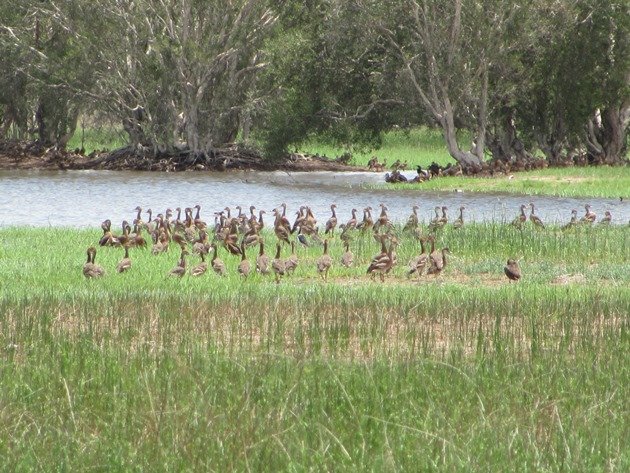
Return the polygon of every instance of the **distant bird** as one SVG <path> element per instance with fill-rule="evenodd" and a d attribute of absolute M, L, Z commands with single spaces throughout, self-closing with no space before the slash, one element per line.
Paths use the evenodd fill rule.
<path fill-rule="evenodd" d="M 206 273 L 208 268 L 208 264 L 205 260 L 205 257 L 206 253 L 204 252 L 199 252 L 200 258 L 201 258 L 201 262 L 199 263 L 190 270 L 190 275 L 194 277 L 197 277 L 202 275 Z"/>
<path fill-rule="evenodd" d="M 325 238 L 324 243 L 323 255 L 318 259 L 317 264 L 317 270 L 324 279 L 327 280 L 328 271 L 329 271 L 332 265 L 332 259 L 328 253 L 328 240 Z"/>
<path fill-rule="evenodd" d="M 245 246 L 243 242 L 241 245 L 242 252 L 241 261 L 239 264 L 238 269 L 239 274 L 241 274 L 246 279 L 251 271 L 251 267 L 250 263 L 246 258 Z"/>
<path fill-rule="evenodd" d="M 299 260 L 297 255 L 295 252 L 295 244 L 292 240 L 291 243 L 291 254 L 287 259 L 285 262 L 285 271 L 292 274 L 294 272 L 298 265 Z"/>
<path fill-rule="evenodd" d="M 185 256 L 189 254 L 186 248 L 183 248 L 180 255 L 180 258 L 177 265 L 169 272 L 169 276 L 174 276 L 179 278 L 183 277 L 186 271 L 186 265 Z"/>
<path fill-rule="evenodd" d="M 609 225 L 612 221 L 612 215 L 610 211 L 605 211 L 605 215 L 599 222 L 600 225 Z"/>
<path fill-rule="evenodd" d="M 274 273 L 276 283 L 279 283 L 282 276 L 286 275 L 286 269 L 285 262 L 280 257 L 281 250 L 281 246 L 278 242 L 276 251 L 276 255 L 272 263 L 272 269 Z"/>
<path fill-rule="evenodd" d="M 218 245 L 214 244 L 213 247 L 213 257 L 211 261 L 211 264 L 214 272 L 220 276 L 225 276 L 226 272 L 226 268 L 224 262 L 219 258 L 217 254 L 218 250 Z"/>
<path fill-rule="evenodd" d="M 544 229 L 545 227 L 541 219 L 534 213 L 535 211 L 535 207 L 533 203 L 530 203 L 531 211 L 529 218 L 532 223 L 537 227 Z"/>
<path fill-rule="evenodd" d="M 421 249 L 421 253 L 417 256 L 412 259 L 409 264 L 409 269 L 406 275 L 410 276 L 415 273 L 420 277 L 429 262 L 429 256 L 426 252 L 425 245 L 426 238 L 421 238 L 420 241 Z"/>
<path fill-rule="evenodd" d="M 354 261 L 354 256 L 352 252 L 349 248 L 349 242 L 345 241 L 344 244 L 345 251 L 342 256 L 341 261 L 342 266 L 348 268 L 352 266 Z"/>
<path fill-rule="evenodd" d="M 596 214 L 591 210 L 591 206 L 587 203 L 585 206 L 585 214 L 580 220 L 581 223 L 591 224 L 595 222 L 596 220 Z"/>
<path fill-rule="evenodd" d="M 126 271 L 131 268 L 132 263 L 130 258 L 129 255 L 129 246 L 125 245 L 124 249 L 125 253 L 123 258 L 118 264 L 116 269 L 118 273 L 121 273 Z"/>
<path fill-rule="evenodd" d="M 418 227 L 419 221 L 417 211 L 420 207 L 417 205 L 413 205 L 412 210 L 412 212 L 403 228 L 403 231 L 408 231 L 412 232 Z"/>
<path fill-rule="evenodd" d="M 325 232 L 326 236 L 330 231 L 331 235 L 334 235 L 334 231 L 337 225 L 338 220 L 336 214 L 335 210 L 337 206 L 335 205 L 337 204 L 332 204 L 330 207 L 332 214 L 332 215 L 328 220 L 326 223 Z"/>
<path fill-rule="evenodd" d="M 259 250 L 259 254 L 256 259 L 256 270 L 264 275 L 269 274 L 270 270 L 269 265 L 269 257 L 265 254 L 264 249 L 264 242 L 261 240 L 259 244 L 260 249 Z"/>
<path fill-rule="evenodd" d="M 100 266 L 95 263 L 96 249 L 92 246 L 87 249 L 87 260 L 83 267 L 83 273 L 85 277 L 89 279 L 102 277 L 105 273 L 104 269 Z"/>
<path fill-rule="evenodd" d="M 385 274 L 389 273 L 389 272 L 395 263 L 394 249 L 397 244 L 395 240 L 391 241 L 388 249 L 386 249 L 385 241 L 386 239 L 386 235 L 381 235 L 381 252 L 373 258 L 367 270 L 367 274 L 369 274 L 373 277 L 378 272 L 381 282 L 384 282 L 385 278 Z"/>
<path fill-rule="evenodd" d="M 517 261 L 513 259 L 508 259 L 507 264 L 504 268 L 504 272 L 510 281 L 518 281 L 521 277 L 521 271 Z"/>
<path fill-rule="evenodd" d="M 567 230 L 571 228 L 576 226 L 578 223 L 577 214 L 577 210 L 573 209 L 571 212 L 572 215 L 570 221 L 566 224 L 561 227 L 561 230 Z"/>
<path fill-rule="evenodd" d="M 429 260 L 430 266 L 427 272 L 429 274 L 439 275 L 446 266 L 447 262 L 446 254 L 450 252 L 448 247 L 442 248 L 442 250 L 435 250 L 435 241 L 434 237 L 431 241 L 431 252 L 429 255 Z"/>
<path fill-rule="evenodd" d="M 460 214 L 458 218 L 453 222 L 453 228 L 458 229 L 463 227 L 464 225 L 464 221 L 463 212 L 465 209 L 464 205 L 459 208 Z"/>
<path fill-rule="evenodd" d="M 525 222 L 527 221 L 527 216 L 525 213 L 525 209 L 528 207 L 524 204 L 520 206 L 520 213 L 511 223 L 512 226 L 514 226 L 520 230 Z"/>

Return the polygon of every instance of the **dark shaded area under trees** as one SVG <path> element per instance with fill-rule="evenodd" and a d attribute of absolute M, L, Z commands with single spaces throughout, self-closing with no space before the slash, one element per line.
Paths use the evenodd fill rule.
<path fill-rule="evenodd" d="M 288 153 L 314 136 L 349 149 L 378 148 L 383 133 L 393 127 L 432 126 L 440 129 L 458 172 L 473 173 L 496 169 L 516 170 L 571 163 L 626 164 L 630 119 L 630 4 L 621 1 L 569 0 L 550 3 L 537 0 L 515 3 L 505 0 L 405 0 L 395 3 L 370 0 L 257 1 L 247 0 L 213 2 L 140 0 L 135 2 L 71 0 L 25 0 L 16 5 L 0 4 L 0 139 L 21 150 L 36 149 L 61 158 L 81 116 L 101 116 L 119 123 L 128 136 L 128 147 L 92 159 L 92 164 L 157 169 L 249 167 L 262 170 L 281 158 L 286 164 L 306 157 Z M 475 138 L 468 149 L 461 147 L 455 135 L 465 129 Z"/>

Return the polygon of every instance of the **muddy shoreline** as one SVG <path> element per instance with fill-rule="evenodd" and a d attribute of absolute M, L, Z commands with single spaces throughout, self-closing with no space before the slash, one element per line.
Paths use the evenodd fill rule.
<path fill-rule="evenodd" d="M 78 150 L 57 150 L 53 148 L 45 148 L 34 142 L 2 141 L 0 145 L 0 170 L 115 170 L 171 172 L 194 171 L 228 171 L 232 170 L 283 171 L 366 171 L 366 167 L 352 166 L 343 161 L 315 155 L 294 153 L 277 160 L 266 160 L 255 150 L 237 144 L 224 148 L 216 149 L 209 153 L 199 153 L 195 154 L 185 151 L 158 155 L 157 157 L 145 150 L 134 150 L 130 148 L 123 148 L 111 151 L 94 152 L 86 156 Z"/>

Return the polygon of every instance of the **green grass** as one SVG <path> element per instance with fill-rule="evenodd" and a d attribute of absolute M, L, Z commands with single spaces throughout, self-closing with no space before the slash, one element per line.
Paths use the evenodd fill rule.
<path fill-rule="evenodd" d="M 630 198 L 630 167 L 584 167 L 556 168 L 516 173 L 509 177 L 505 176 L 491 177 L 443 177 L 418 184 L 387 184 L 388 188 L 401 189 L 415 188 L 424 190 L 453 191 L 461 190 L 471 192 L 504 192 L 531 195 L 548 195 L 568 197 Z"/>
<path fill-rule="evenodd" d="M 79 127 L 69 142 L 67 146 L 69 150 L 79 149 L 83 148 L 86 154 L 90 154 L 94 151 L 113 150 L 127 145 L 127 138 L 125 133 L 120 127 L 104 126 L 90 126 L 83 128 Z"/>
<path fill-rule="evenodd" d="M 443 165 L 453 161 L 448 153 L 443 136 L 439 130 L 423 127 L 413 129 L 392 131 L 384 135 L 383 146 L 378 150 L 367 152 L 354 152 L 351 163 L 358 166 L 365 166 L 372 156 L 377 156 L 380 162 L 386 161 L 391 165 L 397 160 L 408 163 L 408 169 L 414 169 L 419 165 L 425 167 L 434 162 Z M 304 145 L 300 151 L 316 154 L 315 153 L 333 158 L 343 154 L 343 150 L 333 146 L 314 141 Z M 459 138 L 462 143 L 469 141 L 465 133 Z"/>
<path fill-rule="evenodd" d="M 379 248 L 371 237 L 355 236 L 352 246 L 358 266 L 347 270 L 336 263 L 327 284 L 319 280 L 313 265 L 322 248 L 299 249 L 300 267 L 279 285 L 256 274 L 244 282 L 236 273 L 237 257 L 220 254 L 228 266 L 228 276 L 174 279 L 165 276 L 177 259 L 175 248 L 160 257 L 132 249 L 132 271 L 121 275 L 113 270 L 123 251 L 100 247 L 96 259 L 108 271 L 104 279 L 88 281 L 81 274 L 85 249 L 100 237 L 97 230 L 0 228 L 0 456 L 6 470 L 84 470 L 87 466 L 103 470 L 254 470 L 273 471 L 332 470 L 409 471 L 438 470 L 480 471 L 532 470 L 627 471 L 630 465 L 627 443 L 630 389 L 630 235 L 626 227 L 585 227 L 565 233 L 555 228 L 540 232 L 528 227 L 521 232 L 502 223 L 469 224 L 459 231 L 446 227 L 438 236 L 439 245 L 448 245 L 453 255 L 442 276 L 408 280 L 404 274 L 407 259 L 418 252 L 416 241 L 400 233 L 399 264 L 385 284 L 373 283 L 365 273 L 366 265 Z M 520 257 L 524 278 L 517 284 L 508 284 L 501 271 L 507 257 Z M 335 263 L 342 252 L 336 237 L 330 247 Z M 566 274 L 581 277 L 568 284 L 556 284 Z"/>

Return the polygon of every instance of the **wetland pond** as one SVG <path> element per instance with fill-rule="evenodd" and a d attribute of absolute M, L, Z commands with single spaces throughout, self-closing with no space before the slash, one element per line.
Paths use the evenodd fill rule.
<path fill-rule="evenodd" d="M 414 204 L 420 205 L 419 218 L 427 223 L 434 215 L 434 206 L 448 206 L 450 219 L 456 219 L 460 205 L 466 206 L 465 221 L 511 221 L 519 212 L 520 205 L 534 202 L 537 214 L 546 222 L 567 222 L 574 207 L 582 217 L 585 203 L 591 204 L 599 219 L 607 209 L 613 214 L 613 223 L 627 224 L 630 219 L 630 203 L 616 199 L 572 198 L 455 192 L 423 191 L 421 185 L 410 185 L 409 189 L 397 190 L 365 187 L 384 182 L 382 173 L 362 172 L 257 172 L 249 171 L 222 173 L 195 172 L 159 173 L 120 171 L 0 171 L 0 226 L 28 226 L 99 227 L 103 219 L 110 218 L 117 229 L 123 219 L 132 220 L 135 216 L 134 207 L 151 208 L 156 215 L 168 208 L 185 207 L 200 204 L 202 218 L 212 223 L 214 211 L 241 205 L 248 214 L 250 204 L 267 211 L 266 222 L 272 222 L 271 210 L 284 202 L 288 207 L 287 215 L 291 221 L 301 204 L 310 206 L 322 226 L 330 215 L 330 203 L 336 203 L 339 222 L 350 219 L 352 208 L 356 208 L 360 220 L 364 206 L 372 206 L 374 216 L 379 215 L 378 203 L 384 203 L 392 220 L 402 223 L 406 220 Z"/>

